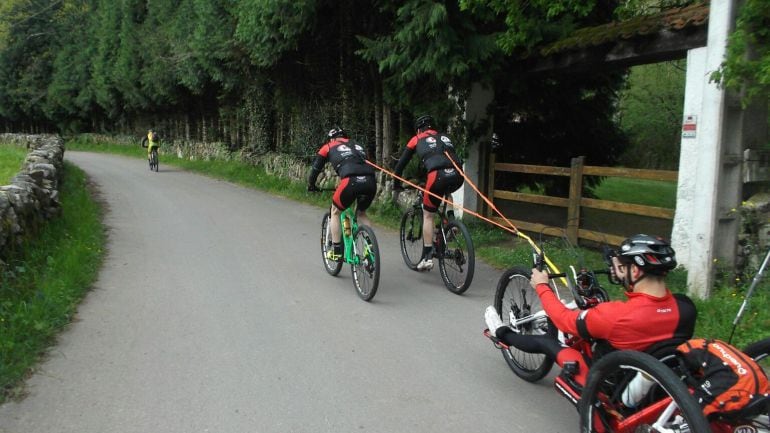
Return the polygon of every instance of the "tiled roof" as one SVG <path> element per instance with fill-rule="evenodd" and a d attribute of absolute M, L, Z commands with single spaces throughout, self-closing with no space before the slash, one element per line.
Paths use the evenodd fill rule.
<path fill-rule="evenodd" d="M 709 13 L 709 3 L 699 3 L 680 8 L 669 9 L 653 15 L 639 16 L 623 21 L 613 22 L 598 26 L 578 29 L 571 35 L 563 39 L 546 45 L 536 50 L 539 55 L 543 57 L 562 52 L 582 49 L 614 42 L 624 39 L 629 39 L 658 33 L 665 30 L 672 31 L 681 31 L 707 25 Z"/>

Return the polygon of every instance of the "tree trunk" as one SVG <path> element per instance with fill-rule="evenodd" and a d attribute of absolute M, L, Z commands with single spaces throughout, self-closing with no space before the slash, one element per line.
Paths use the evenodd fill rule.
<path fill-rule="evenodd" d="M 391 152 L 393 139 L 392 138 L 392 122 L 391 109 L 387 104 L 383 104 L 382 109 L 383 118 L 382 125 L 382 166 L 388 170 L 392 166 L 391 159 Z"/>
<path fill-rule="evenodd" d="M 375 141 L 375 160 L 378 165 L 383 166 L 383 147 L 382 124 L 383 109 L 381 99 L 381 90 L 378 85 L 375 92 L 374 115 Z"/>

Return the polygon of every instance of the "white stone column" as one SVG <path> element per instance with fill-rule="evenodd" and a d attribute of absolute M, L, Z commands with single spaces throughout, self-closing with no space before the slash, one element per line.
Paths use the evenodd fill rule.
<path fill-rule="evenodd" d="M 720 221 L 724 216 L 724 204 L 735 198 L 727 196 L 735 192 L 734 165 L 730 160 L 735 141 L 734 134 L 730 133 L 731 128 L 725 129 L 725 123 L 734 120 L 728 107 L 725 91 L 710 81 L 710 74 L 719 68 L 725 57 L 728 36 L 733 27 L 735 8 L 735 1 L 715 0 L 710 3 L 709 27 L 706 47 L 692 50 L 688 53 L 688 65 L 684 117 L 694 116 L 696 127 L 693 136 L 686 136 L 693 131 L 683 131 L 681 146 L 677 208 L 672 235 L 672 242 L 680 264 L 688 269 L 688 289 L 690 293 L 700 297 L 707 297 L 713 284 L 715 252 L 719 230 L 734 230 L 734 221 Z M 730 248 L 726 244 L 731 236 L 723 237 L 719 247 Z M 721 253 L 734 257 L 734 252 L 722 251 Z M 741 182 L 738 178 L 738 191 Z"/>
<path fill-rule="evenodd" d="M 478 83 L 474 83 L 465 105 L 464 117 L 469 130 L 468 154 L 463 168 L 466 175 L 479 189 L 483 194 L 488 169 L 487 162 L 490 149 L 491 131 L 491 123 L 482 131 L 480 127 L 488 118 L 487 109 L 492 101 L 494 95 L 492 90 L 486 89 Z M 483 201 L 467 182 L 455 193 L 462 201 L 465 208 L 473 211 L 480 212 Z"/>

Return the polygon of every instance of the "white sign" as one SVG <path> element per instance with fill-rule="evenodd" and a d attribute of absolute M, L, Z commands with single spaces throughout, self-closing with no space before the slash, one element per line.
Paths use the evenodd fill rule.
<path fill-rule="evenodd" d="M 686 115 L 683 122 L 682 127 L 682 138 L 695 138 L 697 130 L 697 116 L 693 115 Z"/>

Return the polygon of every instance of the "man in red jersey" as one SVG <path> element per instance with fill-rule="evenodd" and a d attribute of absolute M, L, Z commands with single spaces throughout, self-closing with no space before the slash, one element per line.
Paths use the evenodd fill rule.
<path fill-rule="evenodd" d="M 330 229 L 332 237 L 333 249 L 328 252 L 327 259 L 338 261 L 342 259 L 342 246 L 340 220 L 340 213 L 357 200 L 356 217 L 359 224 L 370 225 L 366 212 L 371 204 L 376 193 L 376 183 L 373 167 L 366 163 L 366 153 L 362 146 L 349 138 L 347 134 L 342 128 L 334 127 L 327 133 L 327 140 L 320 148 L 313 162 L 308 179 L 308 191 L 318 191 L 315 183 L 325 164 L 328 160 L 340 178 L 340 182 L 334 194 L 331 208 Z"/>
<path fill-rule="evenodd" d="M 665 275 L 677 265 L 674 251 L 666 241 L 658 237 L 639 234 L 624 240 L 619 250 L 612 259 L 612 266 L 616 277 L 625 288 L 628 300 L 604 302 L 585 310 L 573 310 L 566 307 L 551 289 L 547 273 L 532 269 L 531 284 L 536 290 L 546 312 L 556 327 L 563 332 L 589 339 L 605 341 L 612 349 L 645 351 L 657 343 L 672 339 L 684 340 L 692 337 L 697 312 L 692 301 L 685 295 L 671 293 L 666 286 Z M 485 319 L 491 332 L 505 344 L 526 352 L 545 354 L 563 368 L 565 363 L 576 363 L 577 367 L 574 378 L 579 385 L 584 385 L 588 372 L 587 360 L 575 349 L 563 346 L 554 338 L 544 335 L 520 335 L 515 328 L 504 325 L 494 307 L 489 306 L 485 314 Z"/>
<path fill-rule="evenodd" d="M 396 175 L 400 176 L 416 151 L 428 173 L 425 189 L 441 197 L 456 191 L 463 183 L 463 178 L 454 167 L 452 161 L 460 167 L 462 162 L 455 152 L 454 145 L 446 134 L 438 132 L 435 128 L 435 123 L 432 117 L 428 115 L 417 117 L 415 124 L 416 135 L 411 138 L 403 152 L 394 170 Z M 440 204 L 441 200 L 429 194 L 424 194 L 422 207 L 423 211 L 423 250 L 421 258 L 417 265 L 417 270 L 424 271 L 432 269 L 433 265 L 433 253 L 432 244 L 434 224 L 433 218 Z M 393 188 L 395 192 L 402 188 L 400 181 L 395 180 Z"/>

